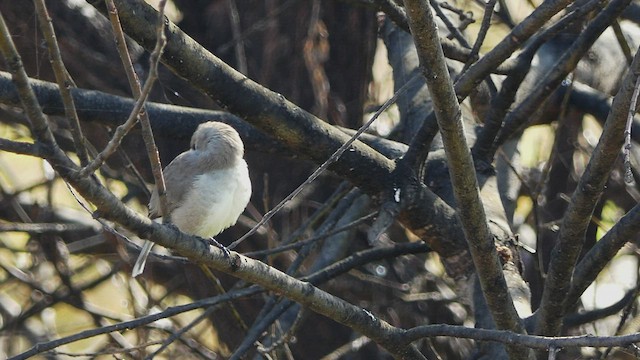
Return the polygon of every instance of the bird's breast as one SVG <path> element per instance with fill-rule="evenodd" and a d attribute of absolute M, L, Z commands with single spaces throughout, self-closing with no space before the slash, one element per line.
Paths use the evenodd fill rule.
<path fill-rule="evenodd" d="M 197 176 L 192 187 L 181 204 L 172 213 L 172 222 L 184 232 L 203 237 L 211 237 L 217 235 L 225 229 L 235 224 L 238 218 L 244 210 L 251 196 L 251 186 L 246 163 L 243 159 L 238 165 L 228 168 L 220 169 Z"/>

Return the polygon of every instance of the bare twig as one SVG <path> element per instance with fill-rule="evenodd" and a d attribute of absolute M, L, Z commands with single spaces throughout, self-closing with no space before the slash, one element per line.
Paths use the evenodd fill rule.
<path fill-rule="evenodd" d="M 442 10 L 438 0 L 430 0 L 429 2 L 434 10 L 436 14 L 443 22 L 445 24 L 451 35 L 454 38 L 465 48 L 469 49 L 471 48 L 467 40 L 460 30 L 456 27 Z"/>
<path fill-rule="evenodd" d="M 536 85 L 535 87 L 527 96 L 515 109 L 508 114 L 504 121 L 504 125 L 494 143 L 492 153 L 494 153 L 496 148 L 501 145 L 515 133 L 527 124 L 533 114 L 562 82 L 570 72 L 574 70 L 580 60 L 587 52 L 602 33 L 609 25 L 611 21 L 621 13 L 626 7 L 631 0 L 614 0 L 607 5 L 589 24 L 587 28 L 582 32 L 562 56 Z M 601 7 L 602 3 L 598 2 Z"/>
<path fill-rule="evenodd" d="M 459 338 L 466 338 L 484 341 L 494 341 L 506 344 L 516 344 L 534 349 L 566 348 L 587 347 L 620 346 L 625 346 L 634 343 L 640 342 L 640 333 L 622 336 L 598 336 L 590 335 L 555 337 L 550 337 L 520 334 L 502 330 L 475 329 L 463 327 L 458 327 L 450 325 L 428 325 L 421 326 L 405 331 L 402 336 L 405 340 L 414 341 L 421 338 L 437 336 L 455 336 Z"/>
<path fill-rule="evenodd" d="M 139 115 L 142 130 L 142 134 L 154 178 L 160 201 L 160 213 L 164 215 L 163 222 L 168 223 L 171 221 L 170 214 L 167 210 L 166 197 L 166 188 L 158 150 L 155 141 L 148 114 L 145 108 Z M 126 44 L 126 39 L 121 27 L 117 9 L 113 0 L 105 0 L 109 12 L 109 16 L 115 36 L 118 52 L 126 72 L 130 87 L 135 97 L 139 102 L 143 95 L 143 89 L 140 88 L 140 83 L 137 75 L 134 69 Z M 164 9 L 166 5 L 166 0 L 158 2 L 158 18 L 156 26 L 156 43 L 149 60 L 150 68 L 145 84 L 145 89 L 148 83 L 154 83 L 158 75 L 158 67 L 161 55 L 166 44 L 166 37 L 164 33 Z"/>
<path fill-rule="evenodd" d="M 267 13 L 265 17 L 255 22 L 241 33 L 233 36 L 232 40 L 216 48 L 216 53 L 224 53 L 228 51 L 230 47 L 235 46 L 240 42 L 243 42 L 255 33 L 268 27 L 271 22 L 283 12 L 301 0 L 288 0 Z"/>
<path fill-rule="evenodd" d="M 509 344 L 517 344 L 536 349 L 590 347 L 617 346 L 624 346 L 635 343 L 640 342 L 640 333 L 622 336 L 595 336 L 591 335 L 559 337 L 548 337 L 518 334 L 502 330 L 490 330 L 443 324 L 441 325 L 426 325 L 404 331 L 400 337 L 407 341 L 414 341 L 421 338 L 443 336 L 473 339 L 483 341 L 494 341 Z M 97 329 L 89 330 L 60 339 L 40 344 L 39 348 L 34 348 L 17 356 L 10 358 L 10 360 L 21 360 L 54 348 L 76 341 L 115 331 L 120 331 L 148 324 L 158 320 L 200 307 L 215 305 L 231 297 L 227 295 L 211 298 L 197 303 L 174 307 L 161 312 L 133 320 L 112 325 Z M 255 290 L 251 288 L 240 292 L 248 293 Z M 234 294 L 234 298 L 241 295 Z"/>
<path fill-rule="evenodd" d="M 201 314 L 187 324 L 183 326 L 177 331 L 163 341 L 161 346 L 156 350 L 152 353 L 146 356 L 144 360 L 150 360 L 156 357 L 170 345 L 195 326 L 208 318 L 217 309 L 217 305 L 209 307 Z"/>
<path fill-rule="evenodd" d="M 614 225 L 587 253 L 578 264 L 574 272 L 571 290 L 568 295 L 568 300 L 567 304 L 574 304 L 602 270 L 628 241 L 636 234 L 640 231 L 640 204 L 637 204 Z"/>
<path fill-rule="evenodd" d="M 166 0 L 160 2 L 159 19 L 156 31 L 156 45 L 150 58 L 151 67 L 147 78 L 140 92 L 134 107 L 125 123 L 117 127 L 112 138 L 102 151 L 96 157 L 93 161 L 81 170 L 80 175 L 85 176 L 95 171 L 116 151 L 125 135 L 131 130 L 136 123 L 144 107 L 147 98 L 152 89 L 157 77 L 157 66 L 164 47 L 166 43 L 166 39 L 164 36 L 164 5 Z M 158 186 L 164 185 L 162 181 Z M 125 69 L 129 68 L 125 65 Z"/>
<path fill-rule="evenodd" d="M 589 224 L 595 207 L 605 187 L 606 182 L 618 156 L 623 141 L 627 115 L 640 73 L 640 52 L 637 52 L 631 67 L 620 90 L 614 100 L 613 109 L 608 118 L 599 141 L 579 182 L 563 219 L 557 241 L 552 253 L 537 321 L 537 330 L 539 334 L 556 335 L 560 330 L 561 323 L 566 310 L 568 293 L 573 272 L 584 241 L 584 235 Z"/>
<path fill-rule="evenodd" d="M 494 12 L 494 8 L 497 0 L 490 0 L 486 2 L 482 21 L 480 29 L 478 33 L 470 54 L 469 59 L 465 64 L 463 68 L 460 73 L 464 73 L 473 62 L 477 60 L 479 52 L 483 43 L 485 39 L 491 23 L 492 16 Z"/>
<path fill-rule="evenodd" d="M 487 76 L 505 60 L 527 40 L 533 35 L 550 19 L 557 13 L 565 8 L 573 0 L 550 0 L 543 3 L 534 10 L 526 19 L 521 22 L 490 51 L 471 66 L 460 78 L 456 80 L 455 88 L 459 101 L 465 99 L 475 87 L 478 82 L 483 80 Z"/>
<path fill-rule="evenodd" d="M 593 0 L 585 4 L 574 8 L 562 18 L 552 25 L 533 36 L 523 51 L 518 55 L 513 63 L 512 70 L 503 83 L 498 95 L 493 98 L 491 105 L 484 122 L 485 124 L 472 150 L 475 158 L 491 163 L 497 148 L 493 146 L 496 137 L 500 131 L 506 114 L 515 100 L 516 94 L 532 65 L 533 58 L 541 46 L 554 36 L 564 29 L 573 24 L 591 11 L 596 6 L 599 4 L 599 0 Z"/>
<path fill-rule="evenodd" d="M 367 123 L 362 126 L 352 135 L 350 139 L 343 144 L 322 164 L 297 188 L 286 197 L 277 205 L 265 214 L 261 220 L 248 232 L 240 238 L 229 245 L 227 249 L 233 249 L 243 241 L 257 231 L 260 227 L 266 223 L 291 200 L 297 196 L 306 186 L 312 182 L 321 174 L 333 163 L 338 160 L 343 153 L 348 150 L 353 143 L 367 130 L 380 115 L 394 103 L 401 94 L 408 89 L 409 81 L 401 88 L 388 100 L 380 107 Z"/>
<path fill-rule="evenodd" d="M 326 238 L 335 234 L 349 230 L 365 222 L 374 217 L 377 213 L 371 213 L 349 223 L 329 231 L 320 235 L 314 236 L 304 240 L 270 249 L 250 252 L 245 253 L 246 256 L 257 257 L 274 254 L 294 249 L 297 249 L 312 243 Z"/>
<path fill-rule="evenodd" d="M 353 340 L 351 340 L 347 343 L 339 347 L 333 351 L 329 354 L 324 356 L 321 360 L 337 360 L 345 358 L 347 354 L 357 351 L 371 342 L 371 340 L 363 336 L 361 336 Z"/>
<path fill-rule="evenodd" d="M 0 232 L 25 232 L 31 234 L 56 234 L 95 229 L 92 226 L 80 224 L 66 223 L 0 223 Z"/>
<path fill-rule="evenodd" d="M 611 25 L 617 40 L 619 44 L 623 54 L 627 61 L 629 65 L 632 63 L 633 57 L 629 44 L 626 38 L 618 20 L 615 20 Z"/>
<path fill-rule="evenodd" d="M 633 122 L 637 107 L 637 102 L 640 91 L 640 76 L 636 81 L 627 118 L 624 134 L 624 145 L 623 150 L 624 160 L 623 158 L 624 166 L 624 173 L 625 171 L 624 179 L 627 184 L 631 184 L 634 182 L 633 175 L 631 168 L 631 160 L 630 156 L 631 144 L 631 134 Z"/>
<path fill-rule="evenodd" d="M 259 287 L 255 286 L 222 295 L 183 305 L 171 307 L 163 311 L 138 318 L 133 320 L 120 322 L 112 325 L 104 326 L 99 328 L 82 331 L 78 333 L 51 341 L 40 343 L 28 350 L 10 359 L 14 360 L 27 359 L 35 355 L 61 346 L 67 344 L 81 340 L 116 331 L 121 331 L 143 326 L 154 322 L 158 320 L 174 316 L 185 312 L 204 307 L 211 307 L 232 299 L 254 294 L 261 291 Z"/>
<path fill-rule="evenodd" d="M 246 58 L 244 40 L 243 42 L 241 27 L 240 18 L 236 2 L 236 0 L 227 0 L 229 11 L 230 22 L 233 36 L 233 41 L 235 50 L 236 60 L 238 71 L 248 76 L 248 67 Z"/>
<path fill-rule="evenodd" d="M 38 16 L 40 27 L 48 47 L 50 60 L 63 102 L 66 116 L 70 124 L 70 129 L 78 157 L 83 166 L 88 163 L 88 156 L 82 131 L 73 98 L 69 89 L 76 86 L 64 65 L 57 41 L 51 18 L 47 10 L 44 0 L 38 0 L 34 2 Z"/>

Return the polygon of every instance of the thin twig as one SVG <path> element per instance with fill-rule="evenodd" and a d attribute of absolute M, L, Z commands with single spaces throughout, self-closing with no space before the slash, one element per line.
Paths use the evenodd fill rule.
<path fill-rule="evenodd" d="M 306 186 L 312 182 L 321 174 L 333 163 L 338 160 L 343 153 L 365 132 L 382 113 L 397 101 L 398 97 L 404 93 L 412 82 L 413 78 L 406 83 L 388 100 L 380 107 L 367 123 L 360 127 L 352 137 L 341 146 L 321 165 L 297 188 L 286 197 L 277 205 L 265 214 L 261 220 L 248 232 L 228 246 L 230 250 L 234 248 L 253 234 L 263 225 L 266 223 L 290 201 L 298 195 Z"/>
<path fill-rule="evenodd" d="M 227 292 L 220 281 L 213 273 L 209 268 L 204 265 L 199 265 L 200 268 L 213 285 L 220 296 Z M 228 308 L 235 320 L 235 322 L 242 330 L 247 331 L 248 327 L 235 306 L 230 300 L 227 304 Z"/>
<path fill-rule="evenodd" d="M 631 99 L 631 103 L 629 108 L 627 120 L 625 128 L 624 136 L 624 145 L 623 149 L 624 159 L 624 173 L 625 171 L 624 179 L 627 184 L 633 184 L 634 180 L 632 171 L 630 154 L 631 146 L 631 135 L 633 120 L 636 112 L 638 96 L 640 92 L 640 77 L 637 78 L 634 87 L 634 91 Z"/>
<path fill-rule="evenodd" d="M 455 88 L 459 101 L 463 100 L 475 89 L 478 82 L 486 77 L 515 51 L 527 40 L 533 35 L 538 32 L 543 25 L 558 12 L 565 9 L 573 0 L 548 0 L 536 8 L 526 19 L 521 22 L 490 51 L 479 60 L 472 65 L 461 77 L 456 80 Z"/>
<path fill-rule="evenodd" d="M 597 347 L 610 346 L 624 346 L 635 343 L 640 342 L 640 333 L 636 333 L 623 336 L 598 336 L 590 335 L 551 337 L 545 336 L 520 334 L 502 330 L 493 330 L 447 325 L 426 325 L 407 330 L 400 336 L 398 340 L 405 341 L 415 341 L 422 338 L 438 336 L 454 336 L 458 338 L 464 338 L 485 341 L 494 341 L 506 344 L 515 344 L 529 348 L 546 350 L 552 347 L 559 348 Z"/>
<path fill-rule="evenodd" d="M 274 254 L 294 249 L 297 249 L 317 241 L 348 230 L 361 224 L 374 217 L 377 213 L 375 212 L 364 216 L 349 223 L 316 236 L 314 236 L 304 240 L 270 249 L 244 253 L 246 256 L 257 257 Z"/>
<path fill-rule="evenodd" d="M 57 234 L 89 230 L 93 230 L 95 228 L 89 225 L 67 223 L 0 223 L 0 232 L 25 232 L 31 234 Z"/>
<path fill-rule="evenodd" d="M 479 52 L 488 32 L 491 22 L 492 17 L 497 0 L 488 0 L 485 5 L 484 13 L 479 32 L 470 53 L 469 60 L 465 64 L 463 68 L 460 72 L 461 74 L 465 72 L 473 62 L 477 60 Z"/>
<path fill-rule="evenodd" d="M 155 141 L 148 114 L 146 109 L 139 114 L 139 118 L 142 130 L 142 135 L 154 178 L 160 201 L 160 212 L 164 215 L 163 222 L 170 222 L 170 215 L 167 210 L 166 197 L 166 188 L 158 150 Z M 143 91 L 140 86 L 140 81 L 134 69 L 132 62 L 126 43 L 126 39 L 120 23 L 118 12 L 113 0 L 105 0 L 107 5 L 109 16 L 114 32 L 117 48 L 127 76 L 134 98 L 139 100 L 142 96 Z M 149 60 L 150 68 L 145 84 L 152 83 L 157 79 L 158 73 L 158 66 L 162 52 L 166 44 L 166 37 L 164 33 L 164 9 L 166 5 L 166 0 L 158 3 L 158 21 L 156 27 L 156 43 Z"/>
<path fill-rule="evenodd" d="M 622 300 L 627 300 L 619 322 L 617 326 L 614 334 L 619 335 L 622 331 L 625 325 L 629 319 L 629 316 L 635 313 L 637 296 L 640 292 L 640 277 L 637 277 L 636 281 L 636 285 L 634 289 L 628 292 Z M 608 358 L 610 353 L 613 348 L 609 346 L 601 355 L 599 360 L 603 360 Z M 638 272 L 638 265 L 636 265 L 636 275 Z"/>
<path fill-rule="evenodd" d="M 87 330 L 51 341 L 39 343 L 30 349 L 18 355 L 11 358 L 11 360 L 18 360 L 27 359 L 37 354 L 59 347 L 63 345 L 115 331 L 121 331 L 140 327 L 154 322 L 158 320 L 167 318 L 189 311 L 205 307 L 210 307 L 229 300 L 250 295 L 262 291 L 257 285 L 251 287 L 223 295 L 205 299 L 184 305 L 170 307 L 163 311 L 138 318 L 133 320 L 120 322 L 115 324 L 94 329 Z"/>
<path fill-rule="evenodd" d="M 243 74 L 248 75 L 248 68 L 245 51 L 245 46 L 242 37 L 240 18 L 236 2 L 236 0 L 227 0 L 228 5 L 230 14 L 229 14 L 234 46 L 235 50 L 236 60 L 237 67 L 239 72 Z"/>
<path fill-rule="evenodd" d="M 450 36 L 456 39 L 463 47 L 468 49 L 471 48 L 467 40 L 457 27 L 455 26 L 442 10 L 442 8 L 438 2 L 438 0 L 430 0 L 429 2 L 434 10 L 436 14 L 443 22 L 447 28 L 450 32 Z"/>
<path fill-rule="evenodd" d="M 306 314 L 303 308 L 297 315 L 293 323 L 289 329 L 277 339 L 272 342 L 272 344 L 267 347 L 261 344 L 257 347 L 257 351 L 264 355 L 275 350 L 277 348 L 281 346 L 288 346 L 288 344 L 295 335 L 302 323 L 302 321 Z M 276 323 L 277 328 L 282 332 L 281 326 L 282 327 L 281 323 Z"/>
<path fill-rule="evenodd" d="M 255 22 L 236 37 L 235 33 L 232 40 L 218 47 L 215 52 L 222 54 L 228 51 L 230 47 L 235 46 L 237 42 L 243 42 L 249 38 L 253 34 L 268 27 L 271 22 L 278 16 L 283 12 L 301 0 L 289 0 L 267 13 L 265 17 Z"/>
<path fill-rule="evenodd" d="M 125 135 L 131 130 L 138 120 L 142 110 L 143 111 L 146 100 L 157 78 L 157 67 L 161 55 L 166 44 L 166 38 L 164 35 L 164 6 L 167 0 L 163 0 L 159 2 L 158 16 L 159 20 L 156 29 L 156 44 L 154 49 L 151 54 L 150 61 L 151 67 L 148 75 L 143 87 L 140 92 L 134 107 L 125 123 L 117 127 L 112 138 L 102 151 L 98 154 L 94 160 L 80 171 L 80 176 L 84 176 L 95 171 L 116 151 Z M 157 186 L 163 186 L 165 182 L 161 181 Z M 143 136 L 146 129 L 143 123 Z M 137 88 L 134 85 L 133 89 Z M 145 144 L 147 142 L 145 137 Z M 161 195 L 165 192 L 159 193 Z"/>
<path fill-rule="evenodd" d="M 498 135 L 493 145 L 492 153 L 495 153 L 495 149 L 519 131 L 535 117 L 530 116 L 535 113 L 551 95 L 555 89 L 559 87 L 569 73 L 575 69 L 578 63 L 584 56 L 604 30 L 609 26 L 610 22 L 624 10 L 631 0 L 612 0 L 605 8 L 601 10 L 571 45 L 536 84 L 536 85 L 518 105 L 515 109 L 508 114 L 504 121 L 504 125 Z M 604 6 L 598 0 L 595 6 Z"/>
<path fill-rule="evenodd" d="M 333 351 L 329 354 L 321 358 L 321 360 L 337 360 L 345 358 L 347 354 L 355 352 L 359 350 L 363 347 L 370 343 L 371 341 L 370 339 L 364 336 L 357 337 L 359 338 L 351 340 L 345 344 L 339 347 Z"/>
<path fill-rule="evenodd" d="M 620 23 L 617 19 L 612 22 L 611 27 L 613 30 L 622 52 L 629 66 L 632 63 L 633 57 L 629 44 L 620 25 Z"/>
<path fill-rule="evenodd" d="M 70 124 L 70 130 L 78 157 L 82 166 L 85 166 L 89 162 L 85 142 L 73 98 L 69 88 L 76 87 L 64 64 L 58 44 L 50 15 L 47 10 L 44 0 L 36 0 L 34 2 L 40 25 L 41 30 L 48 47 L 49 55 L 56 80 L 64 105 L 66 116 Z"/>
<path fill-rule="evenodd" d="M 208 318 L 217 308 L 217 306 L 211 306 L 205 311 L 187 324 L 182 327 L 162 342 L 162 345 L 156 350 L 152 353 L 148 355 L 143 359 L 150 360 L 156 357 L 170 345 L 178 339 L 184 334 L 200 323 Z"/>

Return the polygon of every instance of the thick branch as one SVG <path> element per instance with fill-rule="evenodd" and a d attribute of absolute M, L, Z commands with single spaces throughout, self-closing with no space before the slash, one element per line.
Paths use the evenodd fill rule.
<path fill-rule="evenodd" d="M 406 0 L 405 4 L 424 76 L 426 80 L 433 103 L 448 161 L 448 166 L 460 219 L 468 242 L 481 285 L 497 326 L 502 329 L 507 329 L 521 333 L 525 331 L 513 305 L 496 251 L 492 235 L 489 231 L 483 206 L 479 194 L 479 188 L 470 151 L 466 142 L 461 119 L 461 112 L 452 84 L 438 38 L 438 34 L 431 10 L 425 1 L 414 0 Z"/>
<path fill-rule="evenodd" d="M 285 153 L 287 149 L 278 142 L 260 132 L 236 116 L 225 112 L 185 107 L 175 105 L 147 102 L 145 106 L 146 112 L 149 116 L 154 131 L 159 138 L 167 134 L 173 139 L 178 138 L 189 139 L 199 123 L 210 121 L 220 121 L 230 124 L 237 130 L 249 149 L 265 153 Z M 131 99 L 105 93 L 99 91 L 74 88 L 71 93 L 81 121 L 88 122 L 95 122 L 114 128 L 123 123 L 132 111 L 135 101 Z M 33 79 L 28 80 L 35 93 L 44 113 L 51 115 L 64 115 L 64 110 L 62 99 L 56 85 L 52 83 Z M 0 103 L 15 106 L 20 106 L 20 99 L 16 88 L 12 81 L 9 73 L 0 71 Z"/>

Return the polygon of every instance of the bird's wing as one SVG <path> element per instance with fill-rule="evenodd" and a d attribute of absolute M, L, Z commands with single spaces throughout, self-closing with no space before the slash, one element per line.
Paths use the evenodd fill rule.
<path fill-rule="evenodd" d="M 196 178 L 202 171 L 198 165 L 196 152 L 188 151 L 179 155 L 164 168 L 163 175 L 165 182 L 167 206 L 169 214 L 182 203 Z M 165 215 L 161 212 L 157 187 L 154 186 L 149 203 L 149 215 L 152 217 L 159 217 Z"/>

